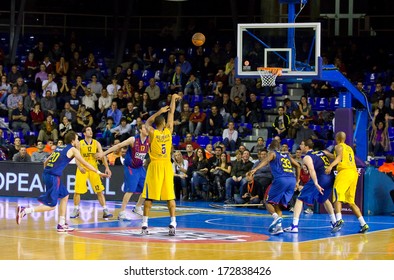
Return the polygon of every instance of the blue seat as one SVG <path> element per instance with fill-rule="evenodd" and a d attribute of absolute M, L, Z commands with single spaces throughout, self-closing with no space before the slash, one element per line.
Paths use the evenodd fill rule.
<path fill-rule="evenodd" d="M 268 96 L 264 97 L 262 104 L 262 108 L 265 110 L 275 109 L 276 107 L 276 101 L 275 97 L 271 96 Z"/>
<path fill-rule="evenodd" d="M 223 140 L 224 139 L 220 136 L 213 136 L 211 140 L 211 144 L 214 146 L 217 142 L 222 142 Z"/>
<path fill-rule="evenodd" d="M 314 105 L 315 110 L 319 111 L 328 110 L 329 108 L 329 103 L 327 98 L 323 97 L 317 97 L 315 103 L 315 107 Z"/>
<path fill-rule="evenodd" d="M 314 109 L 315 107 L 315 99 L 311 97 L 308 97 L 307 99 L 307 103 L 310 104 L 311 108 Z"/>
<path fill-rule="evenodd" d="M 316 133 L 318 134 L 321 133 L 322 129 L 321 125 L 318 125 L 310 124 L 309 127 L 311 129 Z"/>
<path fill-rule="evenodd" d="M 180 140 L 180 136 L 178 135 L 173 135 L 172 138 L 172 143 L 175 148 L 177 148 L 179 146 Z"/>
<path fill-rule="evenodd" d="M 192 96 L 188 95 L 190 96 L 189 99 L 189 104 L 192 109 L 195 105 L 201 106 L 201 104 L 200 104 L 203 100 L 203 96 L 201 95 L 190 95 Z"/>
<path fill-rule="evenodd" d="M 205 148 L 209 143 L 210 145 L 210 138 L 207 136 L 201 135 L 197 137 L 197 143 L 203 148 Z"/>
<path fill-rule="evenodd" d="M 337 97 L 333 97 L 332 99 L 331 97 L 329 108 L 329 110 L 334 111 L 339 107 L 339 98 Z"/>
<path fill-rule="evenodd" d="M 388 133 L 390 141 L 394 140 L 394 127 L 389 127 L 388 129 Z"/>

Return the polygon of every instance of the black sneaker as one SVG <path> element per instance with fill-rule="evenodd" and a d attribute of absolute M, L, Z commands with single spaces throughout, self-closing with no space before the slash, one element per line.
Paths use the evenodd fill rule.
<path fill-rule="evenodd" d="M 331 231 L 331 233 L 335 233 L 339 231 L 343 226 L 344 225 L 344 221 L 345 220 L 341 219 L 337 221 Z"/>

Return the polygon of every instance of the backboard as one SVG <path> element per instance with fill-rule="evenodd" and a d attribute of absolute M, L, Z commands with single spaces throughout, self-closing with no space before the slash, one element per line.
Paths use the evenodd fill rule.
<path fill-rule="evenodd" d="M 272 23 L 250 24 L 238 24 L 237 37 L 237 49 L 236 72 L 239 77 L 260 78 L 257 67 L 278 67 L 283 68 L 282 73 L 282 77 L 287 77 L 300 78 L 305 77 L 312 78 L 321 76 L 321 57 L 320 59 L 321 30 L 320 23 L 309 22 L 311 23 Z"/>

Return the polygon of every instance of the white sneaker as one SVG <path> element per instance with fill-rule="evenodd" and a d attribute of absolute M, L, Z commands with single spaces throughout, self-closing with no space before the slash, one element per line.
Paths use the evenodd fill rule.
<path fill-rule="evenodd" d="M 281 224 L 283 220 L 282 217 L 278 217 L 275 219 L 274 220 L 269 227 L 268 231 L 271 232 L 273 232 L 275 228 L 278 224 Z"/>
<path fill-rule="evenodd" d="M 80 212 L 79 209 L 75 208 L 74 208 L 70 216 L 70 218 L 75 219 L 73 218 L 78 218 L 80 216 Z"/>
<path fill-rule="evenodd" d="M 125 211 L 120 211 L 122 212 L 119 212 L 118 216 L 118 220 L 128 221 L 132 219 L 128 218 Z"/>
<path fill-rule="evenodd" d="M 143 212 L 142 207 L 134 207 L 132 211 L 134 213 L 140 216 L 143 216 Z"/>
<path fill-rule="evenodd" d="M 283 233 L 283 228 L 280 226 L 276 226 L 272 232 L 271 231 L 271 235 L 278 235 Z"/>
<path fill-rule="evenodd" d="M 286 228 L 284 228 L 284 232 L 294 233 L 298 233 L 298 225 L 295 225 L 291 224 L 291 226 Z"/>
<path fill-rule="evenodd" d="M 307 208 L 304 212 L 306 214 L 313 214 L 314 213 L 312 209 L 311 208 Z"/>
<path fill-rule="evenodd" d="M 67 223 L 63 225 L 58 224 L 57 227 L 57 232 L 71 232 L 75 230 L 74 228 L 70 227 L 69 226 Z"/>

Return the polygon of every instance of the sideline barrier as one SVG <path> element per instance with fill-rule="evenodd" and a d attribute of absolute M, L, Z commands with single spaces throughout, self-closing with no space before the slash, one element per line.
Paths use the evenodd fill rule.
<path fill-rule="evenodd" d="M 41 163 L 18 163 L 10 161 L 2 161 L 0 164 L 0 196 L 13 196 L 37 198 L 39 196 L 46 190 L 42 180 L 43 164 Z M 124 179 L 123 166 L 110 166 L 112 173 L 112 178 L 106 178 L 102 180 L 105 188 L 105 196 L 107 201 L 121 201 L 123 197 L 123 185 Z M 65 169 L 61 178 L 62 182 L 67 188 L 70 194 L 70 199 L 74 198 L 73 197 L 75 181 L 76 165 L 74 164 L 69 164 Z M 88 192 L 82 195 L 82 199 L 87 200 L 96 200 L 97 198 L 89 183 Z M 99 166 L 100 170 L 103 171 L 103 166 Z M 135 201 L 134 196 L 131 200 Z"/>
<path fill-rule="evenodd" d="M 375 167 L 370 166 L 366 168 L 365 176 L 364 195 L 365 198 L 364 203 L 364 215 L 380 215 L 389 214 L 394 212 L 394 204 L 390 196 L 390 191 L 394 189 L 394 180 L 387 175 L 381 172 Z"/>

